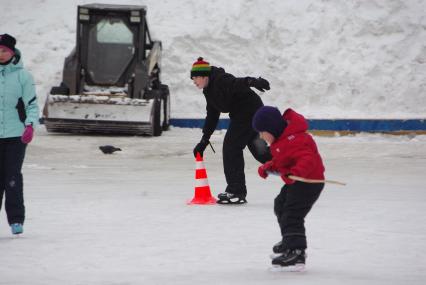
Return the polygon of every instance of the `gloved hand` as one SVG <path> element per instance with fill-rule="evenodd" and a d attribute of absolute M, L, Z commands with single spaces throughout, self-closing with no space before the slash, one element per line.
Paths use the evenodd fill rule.
<path fill-rule="evenodd" d="M 270 90 L 270 86 L 268 81 L 267 80 L 260 77 L 259 78 L 247 77 L 247 84 L 249 87 L 253 87 L 262 92 L 263 92 L 266 90 Z"/>
<path fill-rule="evenodd" d="M 268 178 L 269 172 L 272 172 L 272 165 L 273 167 L 272 161 L 269 161 L 264 164 L 260 166 L 259 165 L 258 172 L 259 176 L 266 180 L 267 176 Z"/>
<path fill-rule="evenodd" d="M 29 126 L 26 126 L 24 131 L 21 137 L 21 141 L 25 144 L 26 144 L 30 143 L 33 138 L 34 133 L 34 129 L 33 129 L 32 125 L 27 125 Z"/>
<path fill-rule="evenodd" d="M 195 158 L 198 152 L 201 156 L 203 156 L 203 153 L 207 146 L 208 146 L 209 142 L 209 140 L 202 138 L 198 144 L 195 147 L 193 151 L 194 155 Z"/>

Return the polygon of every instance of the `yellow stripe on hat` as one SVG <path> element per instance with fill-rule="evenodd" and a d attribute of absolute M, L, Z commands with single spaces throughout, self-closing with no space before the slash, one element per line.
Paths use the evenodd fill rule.
<path fill-rule="evenodd" d="M 193 67 L 201 68 L 204 67 L 208 67 L 211 65 L 207 64 L 195 64 L 197 63 L 193 64 Z"/>

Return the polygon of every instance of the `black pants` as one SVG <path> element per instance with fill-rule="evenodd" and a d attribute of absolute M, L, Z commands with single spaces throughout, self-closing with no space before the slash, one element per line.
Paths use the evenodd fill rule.
<path fill-rule="evenodd" d="M 283 186 L 279 195 L 275 198 L 274 205 L 274 211 L 281 229 L 282 239 L 285 248 L 290 249 L 306 249 L 307 245 L 304 222 L 305 222 L 305 218 L 320 195 L 324 187 L 324 183 L 312 183 L 296 182 L 293 184 Z"/>
<path fill-rule="evenodd" d="M 5 193 L 5 207 L 9 225 L 15 223 L 23 223 L 25 218 L 25 211 L 23 195 L 23 178 L 21 170 L 25 155 L 26 145 L 21 142 L 19 137 L 17 138 L 10 138 L 0 139 L 0 210 L 4 193 Z"/>
<path fill-rule="evenodd" d="M 243 120 L 232 120 L 232 118 L 225 136 L 223 146 L 223 161 L 224 169 L 227 185 L 226 192 L 232 193 L 244 197 L 247 195 L 247 191 L 245 181 L 243 149 L 247 146 L 250 151 L 256 160 L 263 163 L 272 159 L 269 148 L 265 142 L 260 138 L 258 133 L 252 129 L 251 119 Z"/>

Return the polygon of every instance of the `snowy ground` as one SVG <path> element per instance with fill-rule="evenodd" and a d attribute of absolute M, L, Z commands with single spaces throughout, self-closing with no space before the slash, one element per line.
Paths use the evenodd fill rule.
<path fill-rule="evenodd" d="M 174 128 L 160 137 L 125 137 L 58 135 L 47 134 L 40 126 L 35 140 L 28 149 L 24 170 L 27 217 L 24 235 L 18 238 L 11 236 L 3 210 L 0 215 L 0 285 L 107 284 L 115 285 L 146 284 L 327 284 L 425 284 L 426 245 L 426 191 L 423 180 L 426 162 L 426 136 L 400 137 L 377 135 L 360 135 L 353 137 L 315 137 L 326 164 L 328 178 L 348 182 L 346 187 L 329 185 L 308 217 L 307 222 L 309 248 L 306 273 L 274 273 L 267 271 L 272 244 L 279 240 L 278 227 L 272 212 L 272 204 L 281 184 L 276 176 L 265 182 L 256 175 L 257 163 L 247 154 L 246 169 L 249 191 L 248 204 L 243 206 L 187 206 L 186 201 L 192 198 L 194 191 L 194 161 L 191 151 L 200 135 L 200 130 Z M 205 161 L 213 194 L 221 192 L 225 186 L 222 172 L 220 151 L 223 132 L 218 132 L 212 137 L 218 153 L 206 152 Z M 124 151 L 105 156 L 97 148 L 105 143 L 121 147 Z"/>
<path fill-rule="evenodd" d="M 190 67 L 197 57 L 202 56 L 213 65 L 222 66 L 229 72 L 237 76 L 262 76 L 270 81 L 271 89 L 262 96 L 265 104 L 277 106 L 281 109 L 291 107 L 311 118 L 319 119 L 350 118 L 425 118 L 426 110 L 425 98 L 426 90 L 426 0 L 324 0 L 214 0 L 210 1 L 188 0 L 98 0 L 0 0 L 7 9 L 0 10 L 0 33 L 8 32 L 17 38 L 17 47 L 22 50 L 24 64 L 33 73 L 36 83 L 39 104 L 43 104 L 47 93 L 61 82 L 64 59 L 74 47 L 76 36 L 76 6 L 95 2 L 121 4 L 146 5 L 149 29 L 153 38 L 163 43 L 162 81 L 170 86 L 172 110 L 171 115 L 175 118 L 205 118 L 205 99 L 189 79 Z"/>

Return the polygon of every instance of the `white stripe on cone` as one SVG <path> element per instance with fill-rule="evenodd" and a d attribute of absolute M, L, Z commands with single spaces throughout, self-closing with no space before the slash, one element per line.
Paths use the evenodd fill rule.
<path fill-rule="evenodd" d="M 196 179 L 195 183 L 195 187 L 200 187 L 209 186 L 208 180 L 207 177 L 205 178 L 200 178 Z M 203 161 L 196 161 L 196 168 L 197 170 L 201 170 L 205 169 L 205 167 Z"/>
<path fill-rule="evenodd" d="M 206 179 L 196 179 L 195 183 L 195 187 L 200 187 L 209 186 L 208 180 Z"/>
<path fill-rule="evenodd" d="M 196 167 L 197 171 L 199 169 L 205 169 L 203 161 L 196 161 Z"/>

